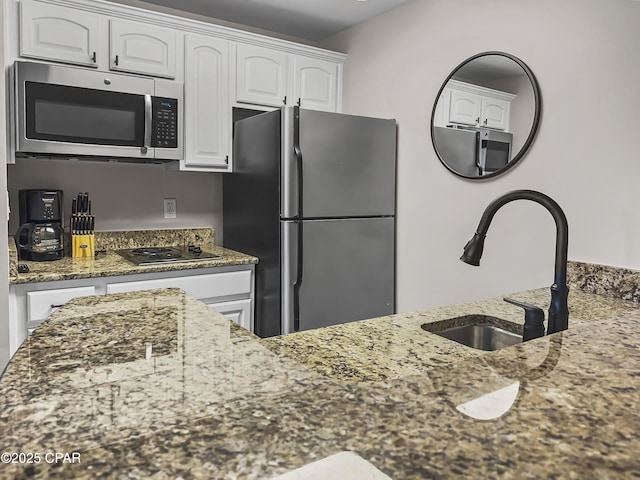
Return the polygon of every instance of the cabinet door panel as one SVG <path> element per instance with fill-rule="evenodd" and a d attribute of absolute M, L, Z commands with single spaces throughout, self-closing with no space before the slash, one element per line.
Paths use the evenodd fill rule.
<path fill-rule="evenodd" d="M 510 102 L 500 99 L 496 99 L 487 97 L 483 97 L 482 104 L 482 126 L 504 130 L 508 129 L 509 111 Z"/>
<path fill-rule="evenodd" d="M 469 125 L 476 125 L 480 122 L 481 106 L 482 97 L 479 95 L 458 90 L 452 90 L 450 98 L 449 121 L 455 123 Z"/>
<path fill-rule="evenodd" d="M 337 109 L 337 97 L 338 65 L 334 63 L 306 57 L 294 56 L 293 83 L 294 87 L 293 100 L 299 103 L 302 108 L 335 112 Z"/>
<path fill-rule="evenodd" d="M 287 89 L 287 54 L 261 47 L 239 44 L 237 48 L 237 78 L 236 101 L 241 102 L 275 106 L 281 106 L 286 103 Z"/>
<path fill-rule="evenodd" d="M 77 11 L 67 8 L 32 2 L 21 2 L 20 29 L 20 56 L 29 57 L 75 64 L 96 67 L 99 29 L 99 16 Z"/>
<path fill-rule="evenodd" d="M 246 329 L 253 332 L 253 328 L 251 320 L 251 307 L 252 303 L 250 299 L 246 299 L 242 300 L 226 302 L 212 303 L 208 304 L 208 306 L 214 309 L 232 321 Z"/>
<path fill-rule="evenodd" d="M 116 20 L 110 20 L 110 44 L 111 48 L 110 63 L 110 69 L 120 71 L 145 74 L 162 77 L 175 78 L 176 70 L 176 34 L 170 30 L 138 23 L 132 23 Z"/>
<path fill-rule="evenodd" d="M 231 136 L 231 110 L 228 99 L 229 57 L 229 44 L 224 40 L 195 36 L 186 36 L 185 41 L 185 156 L 184 166 L 189 167 L 212 167 L 220 171 L 231 170 L 229 159 Z"/>

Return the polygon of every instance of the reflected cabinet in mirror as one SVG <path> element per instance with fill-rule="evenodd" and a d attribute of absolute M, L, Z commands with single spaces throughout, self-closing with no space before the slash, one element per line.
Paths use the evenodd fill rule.
<path fill-rule="evenodd" d="M 541 103 L 539 87 L 532 72 L 520 59 L 502 52 L 485 52 L 474 56 L 461 63 L 446 80 L 440 90 L 433 109 L 431 124 L 432 140 L 436 153 L 444 165 L 455 174 L 470 179 L 481 179 L 494 177 L 503 173 L 513 166 L 523 157 L 533 141 L 540 121 Z"/>

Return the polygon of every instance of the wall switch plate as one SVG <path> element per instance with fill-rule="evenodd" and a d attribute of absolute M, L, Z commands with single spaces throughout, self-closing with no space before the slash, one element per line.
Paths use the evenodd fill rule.
<path fill-rule="evenodd" d="M 177 218 L 177 204 L 176 199 L 164 199 L 164 218 L 166 219 L 170 219 Z"/>

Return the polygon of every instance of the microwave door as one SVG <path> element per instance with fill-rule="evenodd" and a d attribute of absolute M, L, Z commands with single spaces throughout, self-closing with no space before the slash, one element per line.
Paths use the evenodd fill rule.
<path fill-rule="evenodd" d="M 148 148 L 149 108 L 145 100 L 154 94 L 154 80 L 94 71 L 86 71 L 74 68 L 24 62 L 16 62 L 16 77 L 17 151 L 21 153 L 75 156 L 103 156 L 141 158 L 154 158 L 153 149 Z"/>

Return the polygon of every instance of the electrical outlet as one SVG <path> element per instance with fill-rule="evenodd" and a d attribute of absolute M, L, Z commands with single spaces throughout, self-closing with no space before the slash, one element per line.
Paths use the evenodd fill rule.
<path fill-rule="evenodd" d="M 166 219 L 170 219 L 177 218 L 177 204 L 176 199 L 164 199 L 164 218 Z"/>

